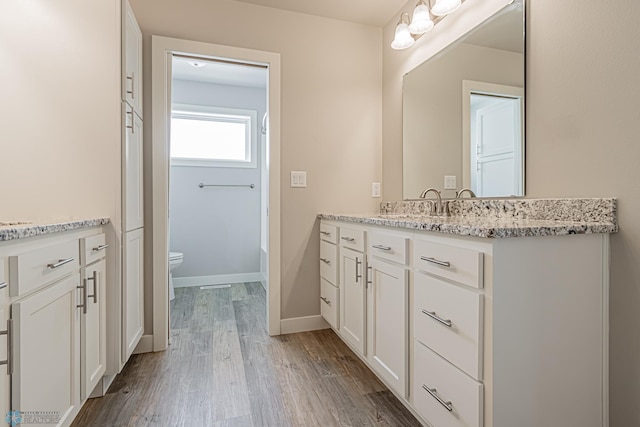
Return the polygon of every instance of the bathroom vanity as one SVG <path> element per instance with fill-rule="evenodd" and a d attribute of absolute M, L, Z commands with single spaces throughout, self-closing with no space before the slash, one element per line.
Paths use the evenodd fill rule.
<path fill-rule="evenodd" d="M 380 215 L 321 215 L 320 234 L 321 312 L 332 328 L 425 425 L 447 427 L 608 426 L 608 298 L 609 234 L 617 231 L 615 199 L 493 200 L 450 201 L 452 217 L 430 217 L 430 201 L 384 203 Z"/>
<path fill-rule="evenodd" d="M 65 426 L 71 423 L 85 401 L 95 389 L 102 396 L 102 378 L 107 372 L 107 249 L 106 234 L 102 227 L 110 222 L 107 217 L 50 224 L 22 224 L 14 226 L 0 226 L 0 334 L 0 364 L 4 365 L 0 374 L 0 404 L 4 415 L 12 411 L 20 416 L 20 425 L 55 424 Z"/>

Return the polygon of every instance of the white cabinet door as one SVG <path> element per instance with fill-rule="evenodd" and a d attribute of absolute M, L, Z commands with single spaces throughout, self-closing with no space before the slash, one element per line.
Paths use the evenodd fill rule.
<path fill-rule="evenodd" d="M 341 322 L 340 331 L 344 340 L 353 346 L 360 354 L 365 355 L 365 346 L 366 300 L 364 272 L 364 254 L 345 248 L 340 248 L 340 262 Z"/>
<path fill-rule="evenodd" d="M 127 361 L 138 343 L 143 333 L 144 323 L 144 314 L 143 310 L 144 298 L 144 254 L 143 229 L 139 229 L 125 234 L 123 287 L 122 293 L 123 301 L 123 355 L 123 362 Z"/>
<path fill-rule="evenodd" d="M 142 117 L 142 34 L 128 1 L 123 0 L 122 9 L 123 20 L 122 25 L 122 46 L 123 50 L 122 55 L 122 99 L 131 105 L 137 114 Z"/>
<path fill-rule="evenodd" d="M 133 111 L 129 105 L 123 102 L 123 121 L 125 124 L 124 135 L 125 133 L 122 160 L 122 186 L 123 196 L 122 200 L 123 214 L 123 230 L 130 231 L 143 227 L 144 223 L 143 176 L 143 127 L 142 120 Z"/>
<path fill-rule="evenodd" d="M 60 419 L 58 425 L 68 425 L 77 412 L 80 403 L 79 388 L 80 367 L 79 358 L 79 323 L 81 308 L 77 307 L 79 299 L 77 289 L 80 283 L 79 274 L 76 273 L 37 293 L 11 305 L 11 315 L 14 323 L 13 352 L 14 368 L 12 379 L 12 410 L 24 412 L 47 411 L 51 418 Z M 24 422 L 21 426 L 32 425 Z"/>
<path fill-rule="evenodd" d="M 376 259 L 372 259 L 367 279 L 368 283 L 367 302 L 368 319 L 367 326 L 367 336 L 369 350 L 368 359 L 373 368 L 387 383 L 392 388 L 403 397 L 407 397 L 408 387 L 407 374 L 408 366 L 408 270 Z"/>
<path fill-rule="evenodd" d="M 5 260 L 0 257 L 0 330 L 4 331 L 8 330 L 9 308 L 7 304 L 8 298 L 8 285 L 4 273 Z M 9 365 L 0 366 L 0 419 L 9 412 L 10 408 L 9 401 L 10 397 L 9 386 L 10 384 Z M 0 338 L 0 360 L 4 361 L 8 361 L 8 340 L 10 337 L 5 333 Z"/>
<path fill-rule="evenodd" d="M 86 295 L 83 301 L 87 308 L 81 317 L 81 380 L 80 391 L 82 400 L 86 399 L 97 385 L 106 371 L 106 291 L 105 287 L 106 273 L 106 261 L 102 260 L 82 270 L 81 278 Z"/>

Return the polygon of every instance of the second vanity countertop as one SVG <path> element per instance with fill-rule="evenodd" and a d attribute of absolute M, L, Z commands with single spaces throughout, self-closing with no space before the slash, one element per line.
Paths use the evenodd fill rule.
<path fill-rule="evenodd" d="M 617 225 L 610 223 L 542 220 L 467 217 L 445 217 L 393 214 L 389 215 L 381 214 L 350 215 L 346 214 L 319 214 L 320 219 L 408 229 L 487 238 L 527 237 L 595 233 L 613 233 L 618 231 Z"/>
<path fill-rule="evenodd" d="M 28 222 L 12 223 L 8 225 L 3 225 L 0 221 L 0 242 L 21 239 L 36 236 L 56 233 L 85 228 L 89 228 L 109 224 L 110 218 L 93 218 L 91 219 L 85 219 L 71 220 L 52 222 L 36 222 L 32 223 Z"/>
<path fill-rule="evenodd" d="M 452 201 L 452 216 L 434 216 L 426 214 L 431 208 L 431 200 L 387 202 L 381 204 L 381 213 L 365 214 L 346 214 L 324 213 L 319 215 L 320 219 L 444 233 L 485 238 L 500 238 L 546 236 L 597 233 L 614 233 L 618 231 L 616 199 L 610 198 L 592 199 L 505 199 L 501 200 L 469 199 Z"/>

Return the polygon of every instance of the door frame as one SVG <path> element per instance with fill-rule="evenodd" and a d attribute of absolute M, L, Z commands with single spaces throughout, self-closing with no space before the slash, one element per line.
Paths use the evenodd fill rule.
<path fill-rule="evenodd" d="M 268 267 L 267 290 L 267 325 L 269 335 L 280 335 L 281 288 L 280 215 L 280 99 L 281 94 L 280 81 L 280 54 L 276 53 L 159 36 L 153 35 L 152 40 L 152 133 L 151 137 L 152 171 L 152 233 L 153 241 L 152 250 L 153 326 L 153 351 L 167 350 L 169 335 L 168 258 L 169 155 L 169 120 L 171 109 L 171 67 L 173 53 L 179 53 L 268 66 L 269 76 L 267 91 L 269 119 L 268 186 Z"/>
<path fill-rule="evenodd" d="M 471 105 L 470 100 L 472 94 L 490 95 L 514 98 L 520 99 L 521 131 L 521 154 L 518 160 L 522 173 L 521 181 L 519 185 L 522 197 L 525 193 L 525 117 L 525 91 L 523 87 L 511 86 L 468 80 L 462 80 L 462 168 L 463 188 L 471 188 L 471 178 L 470 174 L 471 162 L 470 149 L 471 151 L 471 129 L 470 125 Z"/>

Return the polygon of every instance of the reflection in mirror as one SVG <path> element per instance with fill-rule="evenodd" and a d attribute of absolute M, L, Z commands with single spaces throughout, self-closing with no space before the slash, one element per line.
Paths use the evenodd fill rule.
<path fill-rule="evenodd" d="M 478 197 L 495 197 L 524 196 L 524 10 L 522 0 L 516 0 L 449 47 L 405 75 L 403 83 L 403 198 L 415 200 L 426 187 L 441 188 L 443 197 L 455 197 L 456 191 L 469 187 Z M 446 177 L 455 177 L 455 187 L 443 189 Z"/>

